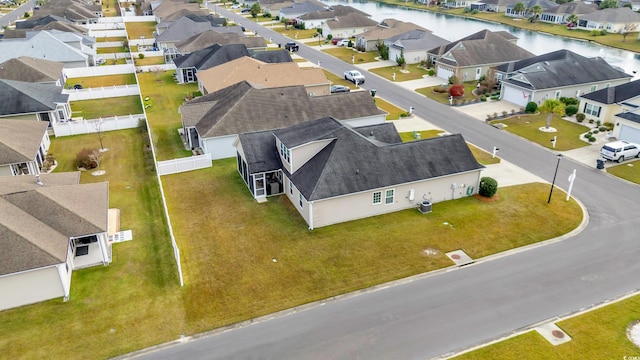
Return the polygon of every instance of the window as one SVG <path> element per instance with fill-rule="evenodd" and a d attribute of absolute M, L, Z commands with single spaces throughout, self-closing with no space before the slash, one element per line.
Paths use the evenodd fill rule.
<path fill-rule="evenodd" d="M 301 193 L 299 193 L 299 204 L 302 209 L 303 206 L 303 198 Z"/>
<path fill-rule="evenodd" d="M 385 204 L 393 204 L 394 202 L 394 189 L 390 189 L 385 191 Z"/>
<path fill-rule="evenodd" d="M 591 88 L 591 90 L 589 91 L 593 92 L 597 90 L 597 85 L 592 85 Z"/>
<path fill-rule="evenodd" d="M 281 141 L 280 146 L 280 153 L 283 159 L 288 163 L 290 163 L 290 151 Z"/>
<path fill-rule="evenodd" d="M 375 206 L 375 204 L 380 204 L 382 201 L 381 196 L 382 198 L 382 193 L 379 191 L 375 192 L 374 191 L 372 198 L 372 202 Z"/>
<path fill-rule="evenodd" d="M 555 91 L 555 92 L 554 96 L 556 100 L 559 100 L 561 96 L 561 91 Z"/>
<path fill-rule="evenodd" d="M 290 194 L 293 194 L 293 184 L 291 180 L 289 180 L 289 190 Z"/>
<path fill-rule="evenodd" d="M 593 104 L 587 103 L 586 105 L 585 103 L 584 113 L 587 114 L 597 117 L 599 116 L 600 110 L 600 106 L 595 105 Z"/>

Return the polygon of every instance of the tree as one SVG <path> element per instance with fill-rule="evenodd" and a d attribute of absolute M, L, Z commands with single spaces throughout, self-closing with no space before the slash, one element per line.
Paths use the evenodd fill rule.
<path fill-rule="evenodd" d="M 579 19 L 577 15 L 575 14 L 570 14 L 566 19 L 568 23 L 574 25 L 574 26 L 577 25 Z"/>
<path fill-rule="evenodd" d="M 376 47 L 379 53 L 382 60 L 388 60 L 389 58 L 389 47 L 382 42 L 383 41 L 378 40 L 376 44 Z"/>
<path fill-rule="evenodd" d="M 102 128 L 103 122 L 101 118 L 93 123 L 93 126 L 97 135 L 100 145 L 100 152 L 102 152 L 106 151 L 103 145 L 103 140 L 105 136 L 105 135 Z"/>
<path fill-rule="evenodd" d="M 564 115 L 565 104 L 560 101 L 556 99 L 548 99 L 538 108 L 542 111 L 547 112 L 547 118 L 545 128 L 549 128 L 553 114 L 556 114 L 560 116 Z"/>
<path fill-rule="evenodd" d="M 405 68 L 406 62 L 405 58 L 404 57 L 404 53 L 402 48 L 399 56 L 396 56 L 396 63 L 403 69 Z"/>
<path fill-rule="evenodd" d="M 539 19 L 539 17 L 542 13 L 543 12 L 543 8 L 542 7 L 538 5 L 535 5 L 529 9 L 529 11 L 532 15 L 531 20 L 533 22 L 538 19 Z"/>
<path fill-rule="evenodd" d="M 600 9 L 611 8 L 617 8 L 619 7 L 618 2 L 617 0 L 605 0 L 600 3 Z"/>
<path fill-rule="evenodd" d="M 514 5 L 513 10 L 516 13 L 520 16 L 525 12 L 526 8 L 525 4 L 523 2 L 519 2 Z"/>
<path fill-rule="evenodd" d="M 620 30 L 620 34 L 621 34 L 623 38 L 623 42 L 625 42 L 628 35 L 633 32 L 636 32 L 638 28 L 638 25 L 633 23 L 628 23 L 624 25 L 624 27 Z"/>
<path fill-rule="evenodd" d="M 459 84 L 454 84 L 449 88 L 449 92 L 450 96 L 455 97 L 460 97 L 464 95 L 464 89 L 463 85 Z"/>
<path fill-rule="evenodd" d="M 250 9 L 250 13 L 253 18 L 257 18 L 258 14 L 260 14 L 262 10 L 259 4 L 260 3 L 254 3 L 251 7 Z"/>

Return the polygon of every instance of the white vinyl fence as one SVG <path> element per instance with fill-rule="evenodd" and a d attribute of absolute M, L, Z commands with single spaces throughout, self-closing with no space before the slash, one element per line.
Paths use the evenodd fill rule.
<path fill-rule="evenodd" d="M 101 38 L 112 37 L 127 37 L 127 33 L 124 29 L 124 25 L 121 29 L 115 29 L 93 30 L 89 30 L 88 35 L 97 39 Z M 97 44 L 101 44 L 98 41 Z"/>
<path fill-rule="evenodd" d="M 157 70 L 168 71 L 172 70 L 176 70 L 176 65 L 174 64 L 160 64 L 162 65 L 158 65 L 138 66 L 137 68 L 139 72 L 152 72 Z"/>
<path fill-rule="evenodd" d="M 157 170 L 159 175 L 165 175 L 172 174 L 200 169 L 207 168 L 212 166 L 212 162 L 211 157 L 209 153 L 201 155 L 193 156 L 185 158 L 178 158 L 170 160 L 157 162 Z"/>
<path fill-rule="evenodd" d="M 65 68 L 63 70 L 63 75 L 65 83 L 68 78 L 91 77 L 95 76 L 112 75 L 120 74 L 135 73 L 135 66 L 131 64 L 118 64 L 120 65 L 115 65 L 95 67 Z"/>
<path fill-rule="evenodd" d="M 133 114 L 135 115 L 118 116 L 106 118 L 87 120 L 75 120 L 55 123 L 53 126 L 54 133 L 56 137 L 67 136 L 82 134 L 111 131 L 138 127 L 145 118 L 145 114 Z"/>
<path fill-rule="evenodd" d="M 69 94 L 69 101 L 76 101 L 106 98 L 140 95 L 140 90 L 138 84 L 133 84 L 129 85 L 122 85 L 116 86 L 95 88 L 79 89 L 63 89 L 62 94 Z"/>

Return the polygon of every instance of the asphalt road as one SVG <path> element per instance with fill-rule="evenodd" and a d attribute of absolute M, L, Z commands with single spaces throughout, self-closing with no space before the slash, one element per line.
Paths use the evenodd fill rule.
<path fill-rule="evenodd" d="M 566 189 L 568 175 L 577 168 L 577 178 L 572 193 L 588 208 L 589 224 L 581 233 L 565 240 L 447 271 L 437 272 L 403 284 L 335 301 L 329 301 L 316 307 L 168 347 L 141 354 L 140 359 L 396 359 L 421 359 L 438 357 L 501 337 L 553 317 L 571 313 L 640 288 L 640 242 L 635 232 L 640 226 L 640 191 L 638 186 L 621 181 L 600 171 L 565 158 L 561 161 L 556 184 Z M 403 107 L 414 106 L 417 115 L 452 133 L 462 133 L 466 140 L 489 151 L 496 145 L 500 148 L 499 156 L 551 182 L 556 164 L 556 156 L 551 151 L 485 124 L 365 72 L 367 89 L 376 88 L 380 96 Z M 349 64 L 313 50 L 301 44 L 300 55 L 338 74 L 351 68 Z M 245 20 L 240 22 L 251 30 L 258 30 L 260 35 L 284 43 L 286 39 L 276 33 Z M 225 13 L 231 19 L 236 15 Z"/>
<path fill-rule="evenodd" d="M 22 18 L 25 13 L 33 9 L 35 4 L 35 0 L 30 0 L 11 12 L 0 17 L 0 27 L 8 26 L 17 20 Z"/>

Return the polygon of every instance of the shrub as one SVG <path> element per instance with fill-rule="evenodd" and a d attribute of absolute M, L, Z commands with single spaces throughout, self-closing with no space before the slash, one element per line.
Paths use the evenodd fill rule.
<path fill-rule="evenodd" d="M 499 95 L 493 95 L 495 96 L 491 96 L 491 100 L 499 100 Z"/>
<path fill-rule="evenodd" d="M 451 84 L 457 84 L 458 82 L 457 76 L 453 75 L 452 76 L 448 78 L 448 83 Z"/>
<path fill-rule="evenodd" d="M 599 132 L 599 130 L 597 129 L 595 129 L 591 132 L 594 134 L 598 134 Z"/>
<path fill-rule="evenodd" d="M 138 56 L 139 59 L 144 59 L 145 55 L 146 54 L 139 53 Z"/>
<path fill-rule="evenodd" d="M 435 70 L 433 69 L 429 69 L 428 71 L 428 75 L 430 76 L 434 76 L 435 74 Z"/>
<path fill-rule="evenodd" d="M 576 116 L 576 120 L 579 122 L 583 122 L 585 119 L 586 115 L 583 113 L 577 113 Z"/>
<path fill-rule="evenodd" d="M 606 35 L 607 35 L 607 30 L 603 29 L 601 29 L 599 34 L 603 36 Z"/>
<path fill-rule="evenodd" d="M 463 85 L 457 84 L 456 85 L 452 85 L 449 89 L 449 94 L 454 97 L 459 97 L 464 95 L 464 89 Z"/>
<path fill-rule="evenodd" d="M 331 41 L 333 37 L 332 34 L 328 34 L 326 38 L 327 38 L 327 40 Z"/>
<path fill-rule="evenodd" d="M 607 128 L 606 129 L 610 131 L 613 130 L 614 126 L 614 124 L 610 122 L 607 122 L 603 123 L 603 126 Z"/>
<path fill-rule="evenodd" d="M 595 122 L 594 119 L 589 119 L 588 123 L 589 121 L 589 124 L 593 124 Z"/>
<path fill-rule="evenodd" d="M 568 106 L 571 105 L 578 105 L 579 103 L 578 99 L 574 98 L 564 97 L 559 97 L 561 98 L 559 100 L 563 103 Z"/>
<path fill-rule="evenodd" d="M 76 163 L 77 167 L 87 169 L 87 170 L 97 168 L 99 165 L 99 151 L 96 149 L 90 149 L 84 148 L 76 155 Z"/>
<path fill-rule="evenodd" d="M 592 133 L 590 132 L 588 132 L 583 135 L 584 137 L 584 138 L 588 139 L 592 137 Z"/>
<path fill-rule="evenodd" d="M 598 126 L 598 127 L 602 124 L 601 120 L 597 120 L 596 122 L 596 126 Z"/>
<path fill-rule="evenodd" d="M 598 130 L 601 132 L 603 132 L 607 131 L 607 128 L 604 126 L 600 126 Z"/>
<path fill-rule="evenodd" d="M 490 177 L 482 177 L 480 181 L 479 189 L 478 190 L 478 194 L 485 197 L 490 197 L 494 196 L 497 191 L 498 187 L 498 184 L 496 180 Z"/>
<path fill-rule="evenodd" d="M 502 114 L 505 118 L 508 114 L 508 111 L 504 110 L 503 109 Z"/>
<path fill-rule="evenodd" d="M 263 17 L 267 18 L 271 18 L 272 17 L 271 13 L 267 12 L 265 12 L 264 14 L 263 12 Z"/>
<path fill-rule="evenodd" d="M 516 109 L 512 109 L 511 111 L 511 115 L 514 115 L 516 111 L 514 110 Z"/>
<path fill-rule="evenodd" d="M 595 142 L 596 140 L 596 138 L 595 137 L 591 137 L 587 140 L 590 142 Z"/>
<path fill-rule="evenodd" d="M 498 113 L 496 112 L 494 112 L 493 115 L 494 118 L 497 118 L 498 117 Z"/>
<path fill-rule="evenodd" d="M 470 13 L 474 15 L 478 13 L 478 10 L 476 9 L 472 9 Z"/>
<path fill-rule="evenodd" d="M 487 101 L 487 97 L 484 95 L 483 96 L 482 95 L 480 99 L 482 102 L 486 102 Z"/>
<path fill-rule="evenodd" d="M 565 108 L 565 114 L 568 116 L 572 116 L 578 113 L 578 106 L 576 105 L 567 105 Z"/>
<path fill-rule="evenodd" d="M 590 33 L 591 36 L 597 36 L 599 35 L 599 31 L 597 30 L 592 30 Z"/>
<path fill-rule="evenodd" d="M 525 111 L 527 113 L 535 113 L 537 110 L 537 104 L 534 102 L 528 102 L 526 106 Z"/>
<path fill-rule="evenodd" d="M 278 14 L 277 16 L 275 16 L 274 20 L 279 21 L 280 21 L 280 18 Z"/>
<path fill-rule="evenodd" d="M 444 88 L 438 86 L 433 89 L 434 92 L 439 93 L 444 93 L 448 91 Z"/>

